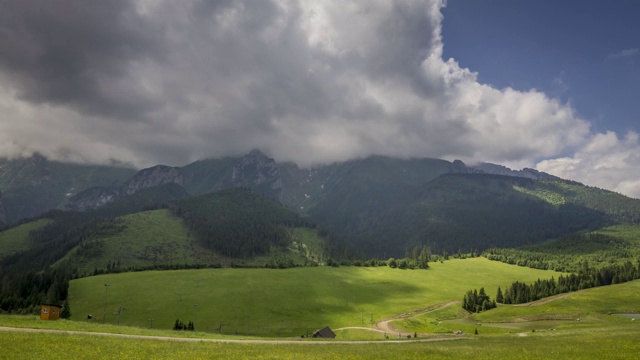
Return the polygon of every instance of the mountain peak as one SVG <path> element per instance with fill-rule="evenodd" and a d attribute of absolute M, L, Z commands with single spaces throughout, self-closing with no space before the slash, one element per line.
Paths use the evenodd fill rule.
<path fill-rule="evenodd" d="M 474 173 L 506 176 L 519 177 L 538 180 L 546 179 L 549 180 L 562 180 L 559 177 L 529 168 L 525 168 L 521 170 L 514 170 L 505 166 L 491 163 L 483 162 L 473 165 L 467 165 L 460 160 L 454 160 L 450 167 L 450 172 L 457 173 Z"/>
<path fill-rule="evenodd" d="M 259 157 L 268 158 L 268 157 L 265 153 L 258 149 L 253 149 L 246 155 L 244 156 L 253 157 Z"/>

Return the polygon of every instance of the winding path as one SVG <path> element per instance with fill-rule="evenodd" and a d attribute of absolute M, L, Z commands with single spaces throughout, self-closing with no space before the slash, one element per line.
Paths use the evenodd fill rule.
<path fill-rule="evenodd" d="M 414 318 L 431 312 L 439 310 L 460 302 L 461 301 L 453 301 L 431 306 L 425 308 L 417 309 L 394 316 L 385 318 L 379 321 L 375 324 L 375 328 L 367 327 L 359 327 L 355 326 L 351 327 L 346 327 L 335 329 L 335 331 L 346 330 L 351 329 L 373 331 L 386 334 L 392 336 L 396 334 L 400 337 L 404 338 L 413 335 L 410 333 L 403 333 L 398 331 L 389 324 L 392 322 L 398 320 Z M 432 341 L 436 339 L 431 339 Z"/>
<path fill-rule="evenodd" d="M 398 333 L 400 337 L 405 337 L 412 334 L 399 332 L 389 324 L 392 322 L 397 320 L 414 318 L 425 314 L 439 310 L 460 302 L 461 301 L 451 301 L 449 302 L 435 305 L 424 308 L 414 310 L 387 318 L 381 320 L 376 323 L 376 329 L 377 329 L 390 334 L 394 334 Z"/>
<path fill-rule="evenodd" d="M 399 340 L 345 341 L 323 340 L 318 341 L 302 340 L 261 340 L 239 339 L 221 339 L 199 338 L 182 338 L 158 336 L 131 335 L 127 334 L 120 334 L 95 332 L 59 330 L 24 328 L 17 328 L 0 326 L 0 331 L 17 332 L 81 335 L 111 337 L 146 340 L 186 342 L 202 342 L 225 343 L 260 344 L 278 344 L 301 345 L 321 345 L 344 344 L 390 344 L 424 342 L 429 342 L 459 340 L 464 339 L 464 337 L 444 337 L 414 340 L 409 341 L 405 340 Z"/>

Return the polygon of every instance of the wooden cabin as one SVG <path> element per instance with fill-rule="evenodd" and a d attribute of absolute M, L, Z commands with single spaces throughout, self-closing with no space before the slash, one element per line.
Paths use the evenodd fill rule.
<path fill-rule="evenodd" d="M 58 305 L 50 304 L 42 304 L 41 306 L 40 317 L 43 320 L 56 320 L 60 318 L 60 315 L 62 307 Z"/>
<path fill-rule="evenodd" d="M 337 336 L 336 335 L 328 326 L 322 329 L 318 330 L 317 330 L 313 332 L 313 337 L 316 338 L 334 338 Z"/>

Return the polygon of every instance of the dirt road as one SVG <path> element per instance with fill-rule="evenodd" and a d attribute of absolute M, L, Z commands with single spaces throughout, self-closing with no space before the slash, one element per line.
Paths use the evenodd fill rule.
<path fill-rule="evenodd" d="M 449 302 L 432 306 L 426 308 L 418 309 L 408 312 L 390 317 L 382 320 L 376 323 L 376 329 L 380 330 L 390 335 L 390 337 L 394 335 L 401 337 L 407 337 L 413 334 L 399 332 L 390 325 L 390 323 L 397 320 L 408 319 L 414 318 L 431 312 L 436 311 L 460 302 L 461 301 L 452 301 Z"/>
<path fill-rule="evenodd" d="M 157 336 L 150 336 L 106 333 L 93 332 L 58 330 L 23 328 L 3 327 L 0 326 L 0 331 L 24 332 L 31 333 L 39 333 L 62 334 L 95 336 L 114 337 L 147 340 L 186 342 L 204 342 L 227 343 L 262 344 L 320 345 L 345 344 L 386 344 L 443 341 L 460 340 L 464 337 L 437 338 L 416 340 L 406 341 L 408 340 L 390 340 L 368 341 L 340 341 L 326 340 L 314 341 L 302 339 L 296 340 L 266 340 L 234 339 L 220 339 L 198 338 L 181 338 Z"/>

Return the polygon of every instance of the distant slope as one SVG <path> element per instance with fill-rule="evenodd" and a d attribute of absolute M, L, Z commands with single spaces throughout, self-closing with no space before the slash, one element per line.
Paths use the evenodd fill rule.
<path fill-rule="evenodd" d="M 250 266 L 280 268 L 319 263 L 331 257 L 338 260 L 343 256 L 348 256 L 347 248 L 342 242 L 325 230 L 315 227 L 314 223 L 273 200 L 250 189 L 234 189 L 181 200 L 169 200 L 172 189 L 178 197 L 184 194 L 184 189 L 174 183 L 144 190 L 99 209 L 83 212 L 48 211 L 40 221 L 47 224 L 30 223 L 0 232 L 1 248 L 7 247 L 12 253 L 0 260 L 0 272 L 2 279 L 0 290 L 0 310 L 34 311 L 41 302 L 60 302 L 67 297 L 68 279 L 95 274 L 150 269 L 180 269 L 190 267 Z M 25 236 L 25 231 L 30 228 L 34 229 Z"/>
<path fill-rule="evenodd" d="M 299 206 L 313 218 L 330 229 L 348 238 L 379 219 L 389 208 L 401 206 L 411 200 L 414 189 L 449 171 L 450 163 L 444 160 L 430 159 L 416 159 L 402 160 L 379 156 L 374 156 L 365 159 L 337 164 L 311 172 L 307 184 L 299 186 L 304 193 L 302 197 L 298 196 Z"/>
<path fill-rule="evenodd" d="M 248 258 L 260 255 L 266 255 L 273 249 L 284 250 L 292 243 L 291 234 L 285 229 L 290 228 L 316 228 L 315 223 L 278 203 L 274 200 L 249 189 L 241 188 L 224 190 L 201 196 L 188 198 L 172 202 L 168 207 L 174 215 L 180 217 L 189 230 L 208 248 L 215 252 L 231 258 Z M 332 252 L 337 242 L 327 243 L 326 251 L 328 256 L 335 256 Z"/>
<path fill-rule="evenodd" d="M 243 156 L 203 160 L 181 167 L 159 165 L 141 170 L 123 182 L 89 188 L 69 197 L 62 205 L 67 209 L 81 211 L 97 208 L 90 216 L 119 216 L 173 200 L 228 189 L 247 188 L 285 205 L 348 242 L 353 250 L 371 257 L 400 257 L 414 247 L 429 246 L 435 253 L 481 250 L 493 247 L 515 247 L 540 243 L 550 239 L 618 224 L 640 224 L 640 200 L 566 180 L 531 169 L 512 170 L 500 165 L 484 163 L 469 167 L 459 160 L 451 162 L 435 159 L 405 159 L 377 156 L 303 169 L 292 163 L 279 163 L 256 149 Z M 282 236 L 273 228 L 238 220 L 241 226 L 228 224 L 244 230 L 234 233 L 243 239 L 225 247 L 207 239 L 208 246 L 232 257 L 242 254 L 265 254 L 266 243 L 254 247 L 250 227 L 256 226 L 265 231 L 271 245 L 280 244 Z M 182 218 L 202 237 L 208 239 L 218 226 L 208 229 L 199 226 L 203 219 Z M 31 203 L 21 196 L 21 206 L 43 208 L 41 203 L 51 194 L 43 194 Z M 0 198 L 0 219 L 2 215 L 2 203 L 15 201 L 15 192 Z M 235 209 L 229 217 L 249 217 L 246 213 Z M 132 203 L 131 211 L 123 212 L 126 203 Z"/>
<path fill-rule="evenodd" d="M 525 266 L 542 269 L 554 269 L 558 271 L 568 271 L 577 272 L 585 266 L 597 268 L 614 264 L 622 264 L 628 261 L 635 264 L 640 260 L 640 225 L 617 225 L 599 229 L 594 231 L 574 234 L 560 237 L 541 244 L 516 248 L 494 248 L 486 250 L 483 255 L 489 259 Z"/>
<path fill-rule="evenodd" d="M 0 232 L 0 260 L 6 257 L 29 249 L 32 245 L 29 240 L 30 232 L 38 229 L 46 225 L 52 221 L 48 219 L 40 219 L 35 221 L 23 224 L 7 230 Z"/>
<path fill-rule="evenodd" d="M 592 230 L 615 224 L 631 224 L 639 222 L 635 214 L 640 214 L 640 201 L 628 198 L 612 192 L 588 187 L 574 182 L 547 180 L 537 180 L 508 176 L 481 174 L 445 174 L 415 190 L 411 201 L 391 209 L 373 221 L 352 232 L 354 240 L 361 246 L 367 245 L 372 252 L 397 256 L 416 245 L 425 244 L 431 246 L 432 251 L 466 252 L 494 247 L 514 247 L 522 245 L 539 243 L 549 239 L 585 230 Z"/>
<path fill-rule="evenodd" d="M 321 262 L 330 257 L 338 258 L 348 253 L 344 244 L 324 230 L 316 228 L 316 224 L 271 199 L 252 190 L 243 188 L 226 190 L 187 199 L 185 190 L 175 183 L 147 189 L 101 208 L 85 212 L 50 211 L 40 220 L 0 232 L 0 248 L 8 253 L 0 263 L 0 268 L 7 272 L 21 272 L 53 265 L 77 268 L 79 276 L 88 275 L 96 271 L 125 271 L 130 269 L 149 268 L 242 264 L 257 266 L 285 267 L 311 262 Z"/>
<path fill-rule="evenodd" d="M 640 223 L 640 200 L 627 197 L 618 193 L 594 187 L 586 186 L 576 182 L 563 180 L 559 181 L 545 180 L 528 183 L 522 187 L 513 187 L 517 190 L 537 197 L 555 206 L 560 206 L 568 204 L 573 204 L 577 206 L 588 208 L 606 215 L 610 221 L 617 223 L 630 224 L 636 224 Z"/>
<path fill-rule="evenodd" d="M 129 168 L 114 166 L 94 166 L 62 163 L 48 160 L 40 155 L 36 154 L 31 157 L 9 160 L 0 158 L 0 190 L 2 195 L 0 201 L 4 211 L 5 222 L 10 224 L 20 220 L 38 215 L 50 209 L 63 206 L 71 196 L 87 188 L 95 186 L 108 186 L 125 181 L 137 171 Z"/>
<path fill-rule="evenodd" d="M 192 265 L 202 263 L 213 262 L 214 258 L 212 252 L 198 246 L 178 218 L 171 216 L 168 210 L 164 209 L 146 211 L 120 217 L 113 220 L 108 228 L 90 235 L 64 257 L 60 262 L 68 262 L 77 268 L 80 275 L 88 275 L 97 270 L 124 270 L 132 268 L 146 268 L 165 265 Z"/>

